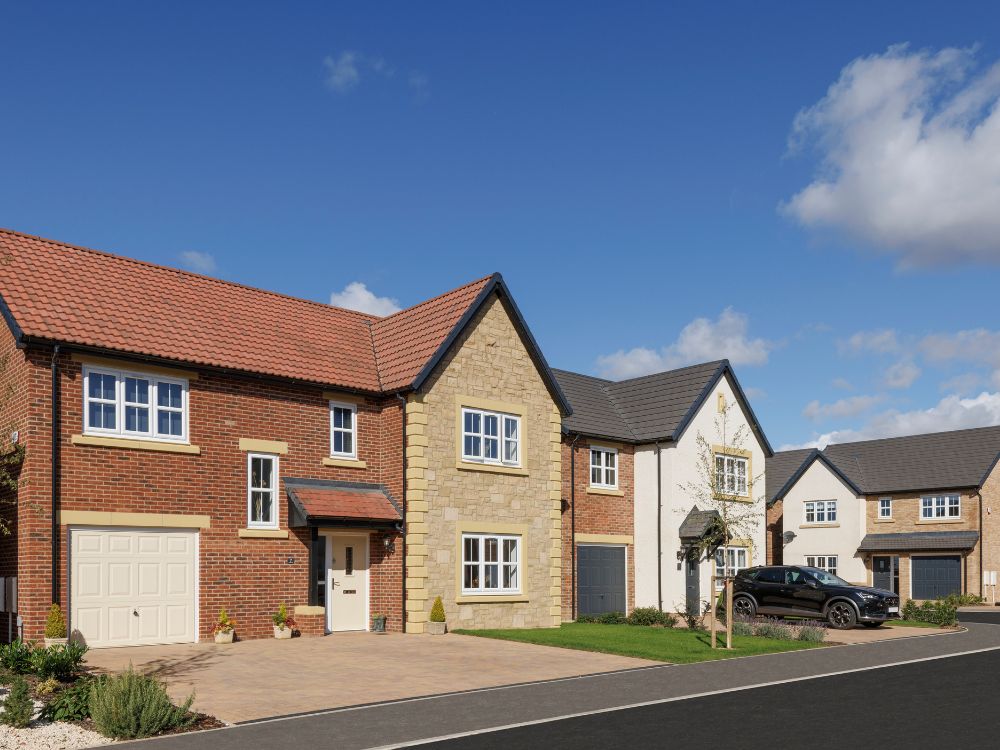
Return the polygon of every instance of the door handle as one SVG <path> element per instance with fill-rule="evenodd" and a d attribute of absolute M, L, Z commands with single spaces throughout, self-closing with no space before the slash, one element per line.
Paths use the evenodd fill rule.
<path fill-rule="evenodd" d="M 138 611 L 134 607 L 132 614 L 134 615 L 132 616 L 138 617 L 139 615 Z"/>

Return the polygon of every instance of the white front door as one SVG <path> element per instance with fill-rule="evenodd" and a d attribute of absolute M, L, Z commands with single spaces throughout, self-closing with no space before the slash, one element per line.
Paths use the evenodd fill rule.
<path fill-rule="evenodd" d="M 92 647 L 192 642 L 196 640 L 195 612 L 197 532 L 154 529 L 114 529 L 72 528 L 70 534 L 70 632 Z"/>
<path fill-rule="evenodd" d="M 368 534 L 348 535 L 330 534 L 327 544 L 327 630 L 331 632 L 368 630 Z"/>

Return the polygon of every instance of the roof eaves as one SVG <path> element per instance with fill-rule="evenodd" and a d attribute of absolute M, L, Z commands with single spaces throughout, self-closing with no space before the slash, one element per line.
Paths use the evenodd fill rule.
<path fill-rule="evenodd" d="M 442 343 L 417 375 L 410 387 L 414 390 L 419 390 L 492 293 L 496 291 L 514 319 L 515 326 L 526 341 L 529 353 L 542 375 L 545 382 L 564 417 L 572 414 L 572 407 L 556 380 L 554 375 L 510 293 L 500 273 L 494 273 Z"/>
<path fill-rule="evenodd" d="M 717 382 L 724 373 L 729 364 L 727 360 L 722 360 L 718 365 L 698 396 L 693 402 L 684 416 L 669 436 L 665 436 L 674 441 L 678 441 Z"/>
<path fill-rule="evenodd" d="M 820 450 L 813 448 L 805 457 L 798 468 L 792 474 L 781 488 L 776 492 L 772 498 L 768 498 L 766 503 L 769 507 L 783 498 L 791 488 L 801 477 L 812 462 L 816 459 Z"/>
<path fill-rule="evenodd" d="M 0 311 L 14 338 L 17 345 L 19 346 L 23 345 L 24 339 L 24 333 L 2 295 L 0 295 Z"/>
<path fill-rule="evenodd" d="M 844 472 L 839 469 L 834 462 L 821 451 L 817 451 L 818 457 L 835 475 L 859 496 L 866 494 L 863 490 L 856 485 Z"/>
<path fill-rule="evenodd" d="M 1000 460 L 1000 452 L 998 452 L 984 474 L 978 485 L 979 489 L 983 487 L 987 481 Z"/>

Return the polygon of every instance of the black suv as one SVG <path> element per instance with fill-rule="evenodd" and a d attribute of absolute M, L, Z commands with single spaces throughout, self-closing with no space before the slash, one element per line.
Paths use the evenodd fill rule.
<path fill-rule="evenodd" d="M 833 574 L 817 568 L 800 566 L 768 566 L 744 569 L 737 574 L 734 583 L 733 611 L 739 616 L 751 617 L 757 614 L 825 619 L 832 628 L 849 629 L 860 623 L 867 627 L 878 627 L 887 620 L 899 618 L 899 596 L 889 591 L 853 585 Z"/>

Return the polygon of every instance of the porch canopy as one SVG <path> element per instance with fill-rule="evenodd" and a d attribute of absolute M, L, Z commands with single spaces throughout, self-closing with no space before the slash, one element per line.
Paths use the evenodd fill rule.
<path fill-rule="evenodd" d="M 682 548 L 682 554 L 689 557 L 696 554 L 699 558 L 704 553 L 705 560 L 709 558 L 721 544 L 722 540 L 718 538 L 720 536 L 722 521 L 721 516 L 717 510 L 708 510 L 702 511 L 695 505 L 682 522 L 678 530 L 678 534 Z"/>
<path fill-rule="evenodd" d="M 858 552 L 903 551 L 928 551 L 933 550 L 966 551 L 974 549 L 979 539 L 979 533 L 975 531 L 946 531 L 942 532 L 923 532 L 868 534 L 863 538 L 858 548 Z"/>
<path fill-rule="evenodd" d="M 402 522 L 401 510 L 384 485 L 371 483 L 289 478 L 285 480 L 286 493 L 289 500 L 289 526 L 293 528 L 333 526 L 342 527 L 394 529 Z"/>

